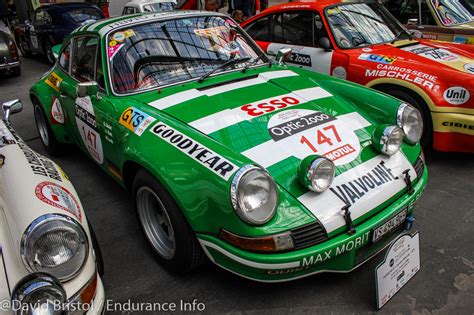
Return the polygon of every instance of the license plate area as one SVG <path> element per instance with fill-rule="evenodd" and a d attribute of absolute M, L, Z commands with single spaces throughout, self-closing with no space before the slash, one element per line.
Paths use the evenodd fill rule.
<path fill-rule="evenodd" d="M 380 240 L 384 236 L 389 233 L 396 229 L 398 227 L 405 222 L 407 215 L 408 212 L 408 208 L 404 208 L 381 225 L 376 228 L 375 227 L 372 231 L 372 242 L 374 243 Z"/>

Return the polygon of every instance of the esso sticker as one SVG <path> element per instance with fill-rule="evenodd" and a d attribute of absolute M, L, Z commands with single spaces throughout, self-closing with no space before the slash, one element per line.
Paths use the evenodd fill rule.
<path fill-rule="evenodd" d="M 258 116 L 291 106 L 299 104 L 302 102 L 306 102 L 295 95 L 293 96 L 287 96 L 277 97 L 273 99 L 266 100 L 253 103 L 242 106 L 241 109 L 243 111 L 248 115 L 254 117 L 258 117 Z"/>
<path fill-rule="evenodd" d="M 319 155 L 324 156 L 333 161 L 337 165 L 343 165 L 352 161 L 358 156 L 361 149 L 359 140 L 353 129 L 348 128 L 347 124 L 333 116 L 325 113 L 311 110 L 292 109 L 286 110 L 274 115 L 268 122 L 268 131 L 273 140 L 278 143 L 281 149 L 287 151 L 291 155 L 303 159 L 310 155 Z"/>

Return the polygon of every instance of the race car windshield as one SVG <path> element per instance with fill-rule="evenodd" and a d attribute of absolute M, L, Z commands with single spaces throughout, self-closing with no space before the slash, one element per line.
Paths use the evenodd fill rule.
<path fill-rule="evenodd" d="M 167 11 L 171 11 L 175 9 L 175 3 L 173 2 L 159 2 L 161 3 L 156 3 L 148 4 L 143 6 L 144 12 L 152 12 Z"/>
<path fill-rule="evenodd" d="M 114 91 L 119 94 L 125 94 L 157 88 L 199 78 L 210 71 L 216 69 L 215 73 L 238 68 L 243 68 L 248 60 L 254 60 L 259 54 L 253 43 L 249 43 L 236 25 L 234 21 L 225 17 L 213 16 L 204 16 L 147 23 L 114 32 L 109 35 L 107 51 L 111 76 L 111 81 Z M 228 61 L 242 59 L 242 62 L 233 62 L 231 67 L 217 68 Z M 266 57 L 264 60 L 260 60 L 257 64 L 265 63 Z"/>
<path fill-rule="evenodd" d="M 410 35 L 383 6 L 375 3 L 367 4 L 348 4 L 331 7 L 326 9 L 326 16 L 332 32 L 338 46 L 344 49 L 368 46 L 383 43 L 390 42 L 394 40 L 405 39 L 410 38 Z"/>
<path fill-rule="evenodd" d="M 467 4 L 465 4 L 461 1 L 457 0 L 430 0 L 437 14 L 443 25 L 448 26 L 467 23 L 473 21 L 474 21 L 474 17 L 467 8 Z"/>
<path fill-rule="evenodd" d="M 67 13 L 75 23 L 82 23 L 88 21 L 94 21 L 99 20 L 102 18 L 99 11 L 94 9 L 84 8 L 80 9 L 72 10 L 68 12 Z"/>

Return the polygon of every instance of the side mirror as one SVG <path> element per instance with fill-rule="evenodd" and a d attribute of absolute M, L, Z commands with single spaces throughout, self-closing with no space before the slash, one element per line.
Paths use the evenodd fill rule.
<path fill-rule="evenodd" d="M 77 97 L 84 98 L 82 97 L 92 96 L 96 96 L 98 92 L 99 86 L 98 88 L 98 83 L 94 81 L 89 82 L 77 83 L 76 91 Z"/>
<path fill-rule="evenodd" d="M 290 48 L 281 48 L 277 53 L 276 58 L 276 62 L 280 65 L 282 65 L 286 59 L 287 60 L 290 57 L 292 53 L 292 49 Z"/>
<path fill-rule="evenodd" d="M 51 50 L 53 55 L 56 61 L 58 59 L 59 55 L 62 45 L 62 44 L 58 45 L 53 46 Z"/>
<path fill-rule="evenodd" d="M 418 24 L 418 19 L 416 18 L 410 18 L 409 20 L 408 18 L 407 25 L 410 26 L 417 26 Z"/>
<path fill-rule="evenodd" d="M 327 52 L 331 51 L 332 49 L 330 41 L 327 37 L 320 37 L 318 41 L 318 46 L 323 49 Z"/>
<path fill-rule="evenodd" d="M 9 116 L 20 112 L 23 110 L 23 106 L 21 101 L 19 99 L 15 99 L 4 103 L 2 104 L 3 114 L 3 121 L 8 122 L 9 120 Z"/>

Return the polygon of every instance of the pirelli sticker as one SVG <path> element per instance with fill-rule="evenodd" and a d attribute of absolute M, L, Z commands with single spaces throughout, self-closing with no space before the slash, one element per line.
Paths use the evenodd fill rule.
<path fill-rule="evenodd" d="M 234 174 L 237 169 L 236 165 L 201 144 L 181 133 L 175 129 L 162 122 L 158 122 L 150 131 L 156 136 L 162 139 L 189 156 L 219 176 L 227 180 Z"/>
<path fill-rule="evenodd" d="M 59 88 L 62 81 L 62 78 L 55 73 L 56 72 L 51 72 L 51 73 L 45 81 L 45 83 L 55 90 L 57 92 L 59 92 Z"/>

